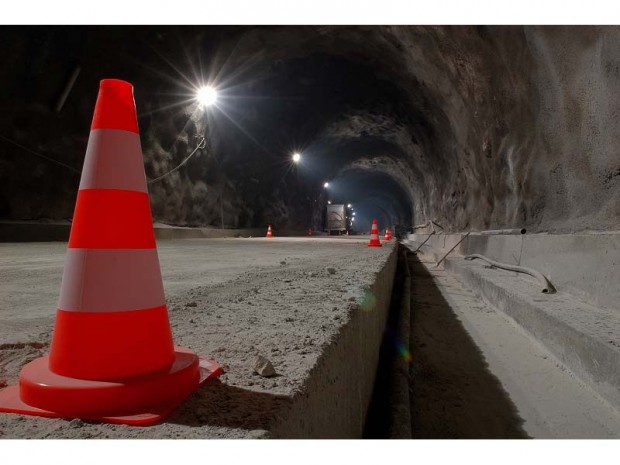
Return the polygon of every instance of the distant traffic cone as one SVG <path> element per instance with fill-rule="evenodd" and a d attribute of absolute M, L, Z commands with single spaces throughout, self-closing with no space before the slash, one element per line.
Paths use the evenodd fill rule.
<path fill-rule="evenodd" d="M 268 229 L 267 231 L 266 238 L 271 238 L 273 237 L 272 233 L 272 229 L 271 225 L 268 225 Z"/>
<path fill-rule="evenodd" d="M 342 236 L 342 233 L 339 229 L 338 234 L 340 236 Z"/>
<path fill-rule="evenodd" d="M 78 418 L 135 425 L 147 425 L 161 420 L 203 383 L 221 374 L 222 370 L 215 362 L 200 359 L 191 351 L 173 345 L 158 258 L 143 163 L 132 85 L 124 81 L 107 79 L 101 82 L 84 163 L 70 235 L 50 353 L 25 365 L 20 373 L 19 384 L 0 391 L 0 411 L 49 417 Z"/>
<path fill-rule="evenodd" d="M 347 236 L 349 236 L 349 230 L 347 230 L 346 233 Z"/>
<path fill-rule="evenodd" d="M 384 241 L 390 241 L 392 236 L 391 235 L 391 230 L 390 228 L 386 228 L 385 236 L 384 237 Z"/>
<path fill-rule="evenodd" d="M 378 228 L 377 221 L 375 218 L 372 223 L 371 234 L 370 240 L 368 244 L 369 247 L 381 247 L 382 245 L 379 239 L 379 233 Z"/>
<path fill-rule="evenodd" d="M 307 231 L 308 235 L 308 236 L 312 236 L 312 229 L 310 228 L 309 227 Z"/>

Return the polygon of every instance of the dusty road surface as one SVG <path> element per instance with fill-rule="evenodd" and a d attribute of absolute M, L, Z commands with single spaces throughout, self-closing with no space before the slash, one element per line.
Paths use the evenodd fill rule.
<path fill-rule="evenodd" d="M 207 239 L 159 241 L 158 250 L 175 344 L 190 348 L 201 356 L 217 360 L 227 371 L 220 379 L 200 389 L 162 424 L 147 428 L 0 414 L 0 438 L 208 438 L 269 437 L 270 426 L 286 411 L 292 395 L 302 389 L 323 348 L 334 340 L 339 330 L 348 320 L 392 250 L 392 246 L 368 248 L 364 238 Z M 21 365 L 48 352 L 67 244 L 61 243 L 0 244 L 0 383 L 15 384 Z M 254 362 L 259 354 L 271 360 L 278 374 L 272 378 L 263 378 L 253 373 Z"/>

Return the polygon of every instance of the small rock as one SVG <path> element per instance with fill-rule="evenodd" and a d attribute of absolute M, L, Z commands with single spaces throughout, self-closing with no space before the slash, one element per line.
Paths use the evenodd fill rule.
<path fill-rule="evenodd" d="M 188 307 L 197 307 L 197 303 L 195 301 L 191 301 L 193 302 L 186 303 L 185 306 Z"/>
<path fill-rule="evenodd" d="M 268 377 L 275 376 L 276 372 L 271 362 L 266 358 L 262 356 L 258 356 L 258 357 L 255 363 L 254 372 L 264 377 Z"/>
<path fill-rule="evenodd" d="M 285 322 L 293 322 L 294 320 L 294 318 L 288 317 L 286 319 L 285 317 Z"/>
<path fill-rule="evenodd" d="M 69 426 L 73 428 L 79 428 L 83 426 L 84 424 L 84 422 L 82 420 L 78 419 L 74 419 L 69 422 Z"/>
<path fill-rule="evenodd" d="M 286 265 L 287 263 L 287 262 L 283 260 L 284 261 L 280 261 L 280 265 Z"/>
<path fill-rule="evenodd" d="M 326 267 L 325 270 L 330 274 L 335 274 L 336 272 L 336 268 L 332 267 Z"/>
<path fill-rule="evenodd" d="M 282 280 L 285 283 L 291 283 L 292 281 L 292 279 L 288 278 L 286 278 Z"/>
<path fill-rule="evenodd" d="M 316 277 L 317 275 L 317 273 L 315 272 L 309 272 L 306 274 L 310 277 Z"/>

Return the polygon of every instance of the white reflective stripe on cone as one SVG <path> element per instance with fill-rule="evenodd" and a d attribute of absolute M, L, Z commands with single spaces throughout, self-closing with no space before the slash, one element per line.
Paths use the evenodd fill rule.
<path fill-rule="evenodd" d="M 157 249 L 75 249 L 69 248 L 67 252 L 60 293 L 59 309 L 69 311 L 100 312 L 126 311 L 152 308 L 165 305 L 165 297 L 157 253 Z"/>
<path fill-rule="evenodd" d="M 143 192 L 147 192 L 146 182 L 139 134 L 127 131 L 114 129 L 96 129 L 91 131 L 88 143 L 79 189 L 119 189 Z"/>

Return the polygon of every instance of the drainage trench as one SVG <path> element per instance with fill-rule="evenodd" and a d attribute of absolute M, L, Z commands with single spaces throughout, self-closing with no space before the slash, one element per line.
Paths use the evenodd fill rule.
<path fill-rule="evenodd" d="M 380 439 L 394 438 L 443 439 L 528 438 L 522 427 L 523 421 L 509 396 L 498 379 L 490 370 L 482 353 L 463 325 L 433 278 L 433 263 L 428 267 L 405 246 L 401 246 L 395 279 L 388 322 L 381 347 L 380 361 L 371 402 L 367 416 L 364 437 Z M 398 372 L 404 360 L 408 361 L 407 389 L 410 425 L 403 425 L 402 405 L 402 378 Z M 408 337 L 397 336 L 403 323 L 399 314 L 406 308 L 409 303 Z M 408 352 L 400 345 L 401 339 L 408 339 Z M 407 284 L 407 271 L 410 276 L 410 285 Z"/>

